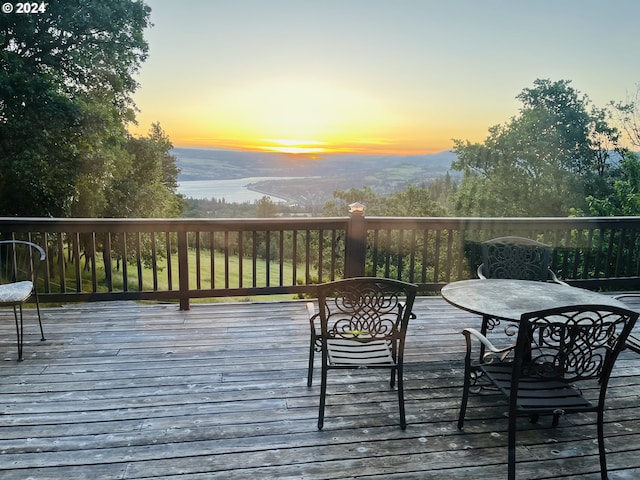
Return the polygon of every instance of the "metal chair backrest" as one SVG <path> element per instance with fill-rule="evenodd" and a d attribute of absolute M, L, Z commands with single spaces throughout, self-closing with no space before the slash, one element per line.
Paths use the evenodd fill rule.
<path fill-rule="evenodd" d="M 597 379 L 602 389 L 605 389 L 614 363 L 638 317 L 638 313 L 627 309 L 602 305 L 578 305 L 527 313 L 522 316 L 515 349 L 512 392 L 517 392 L 519 378 L 523 376 L 550 379 L 557 378 L 570 382 L 593 379 Z"/>
<path fill-rule="evenodd" d="M 551 247 L 543 243 L 523 237 L 507 236 L 486 241 L 481 244 L 482 256 L 482 264 L 478 270 L 478 275 L 482 278 L 503 278 L 524 280 L 547 281 L 550 277 L 549 265 L 550 261 Z"/>
<path fill-rule="evenodd" d="M 4 240 L 0 242 L 0 284 L 14 283 L 20 281 L 31 281 L 35 286 L 37 276 L 41 263 L 45 258 L 45 252 L 40 246 L 28 241 L 16 240 Z"/>
<path fill-rule="evenodd" d="M 365 342 L 394 339 L 404 341 L 405 335 L 417 289 L 415 285 L 391 279 L 370 277 L 357 277 L 323 284 L 318 287 L 318 298 L 322 338 L 327 339 L 341 339 Z"/>

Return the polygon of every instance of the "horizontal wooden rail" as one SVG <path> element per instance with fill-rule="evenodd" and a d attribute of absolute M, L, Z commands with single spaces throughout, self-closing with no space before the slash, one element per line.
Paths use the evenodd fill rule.
<path fill-rule="evenodd" d="M 354 216 L 335 218 L 219 219 L 90 219 L 0 218 L 0 237 L 28 239 L 46 247 L 48 256 L 39 290 L 44 301 L 55 302 L 118 300 L 177 300 L 185 310 L 191 298 L 238 297 L 260 295 L 313 293 L 315 284 L 349 276 L 369 275 L 382 276 L 418 283 L 424 291 L 437 291 L 448 282 L 473 277 L 480 260 L 479 244 L 486 239 L 507 235 L 519 235 L 543 241 L 553 247 L 552 268 L 569 283 L 588 288 L 614 290 L 640 290 L 640 217 L 572 218 L 411 218 Z"/>

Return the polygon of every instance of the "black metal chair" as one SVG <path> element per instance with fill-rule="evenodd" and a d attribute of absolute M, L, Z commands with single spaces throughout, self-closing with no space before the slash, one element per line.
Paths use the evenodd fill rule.
<path fill-rule="evenodd" d="M 17 335 L 18 361 L 23 361 L 23 341 L 24 337 L 23 318 L 23 304 L 34 297 L 36 306 L 42 342 L 45 340 L 41 318 L 39 302 L 36 286 L 39 267 L 41 262 L 45 261 L 45 251 L 38 245 L 32 242 L 17 240 L 5 240 L 0 242 L 0 306 L 12 306 L 14 315 Z"/>
<path fill-rule="evenodd" d="M 638 312 L 616 307 L 597 305 L 582 305 L 552 309 L 524 314 L 520 321 L 516 346 L 507 358 L 495 358 L 491 349 L 479 363 L 474 363 L 473 344 L 474 338 L 490 346 L 490 342 L 476 330 L 466 328 L 463 332 L 466 340 L 465 373 L 462 399 L 457 428 L 463 429 L 468 398 L 473 386 L 480 388 L 491 386 L 507 396 L 508 405 L 508 479 L 515 479 L 516 459 L 516 420 L 518 415 L 528 415 L 534 423 L 540 415 L 553 415 L 553 426 L 557 425 L 561 415 L 566 413 L 593 412 L 597 414 L 597 434 L 602 479 L 607 479 L 603 419 L 607 386 L 614 363 L 638 317 Z M 590 393 L 588 401 L 579 388 L 590 383 L 596 393 Z"/>
<path fill-rule="evenodd" d="M 478 278 L 511 279 L 535 281 L 546 281 L 565 285 L 549 267 L 552 248 L 548 245 L 528 238 L 515 236 L 507 236 L 495 238 L 481 243 L 482 262 L 477 269 Z M 486 336 L 488 332 L 494 329 L 500 325 L 500 320 L 485 315 L 482 320 L 481 333 Z M 509 327 L 513 324 L 506 324 L 505 331 L 509 336 L 516 331 Z M 481 354 L 484 354 L 484 349 L 481 349 Z"/>
<path fill-rule="evenodd" d="M 507 236 L 484 241 L 481 245 L 482 261 L 477 270 L 477 274 L 480 279 L 491 278 L 502 278 L 537 281 L 551 281 L 557 283 L 563 283 L 550 268 L 551 246 L 525 237 Z"/>
<path fill-rule="evenodd" d="M 385 278 L 361 277 L 340 280 L 319 285 L 317 290 L 319 313 L 315 313 L 313 303 L 308 304 L 311 329 L 307 385 L 311 388 L 312 382 L 315 351 L 321 352 L 322 362 L 318 429 L 323 429 L 328 375 L 328 370 L 361 369 L 391 369 L 390 385 L 392 389 L 397 384 L 401 428 L 406 428 L 403 381 L 403 361 L 406 332 L 417 290 L 417 285 Z"/>

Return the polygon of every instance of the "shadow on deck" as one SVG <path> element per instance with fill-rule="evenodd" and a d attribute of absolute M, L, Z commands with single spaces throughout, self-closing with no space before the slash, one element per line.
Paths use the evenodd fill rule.
<path fill-rule="evenodd" d="M 461 391 L 464 340 L 459 332 L 463 326 L 479 326 L 479 318 L 449 306 L 439 297 L 418 298 L 415 309 L 417 317 L 409 326 L 406 356 L 406 403 L 408 426 L 405 432 L 398 427 L 396 391 L 371 395 L 387 388 L 387 373 L 354 372 L 348 379 L 330 381 L 324 431 L 316 430 L 319 387 L 306 388 L 308 328 L 304 301 L 194 305 L 190 311 L 179 311 L 175 305 L 141 305 L 127 302 L 83 304 L 43 310 L 47 341 L 41 344 L 33 312 L 26 311 L 25 361 L 17 364 L 14 327 L 9 311 L 3 312 L 0 330 L 0 418 L 0 477 L 4 479 L 132 479 L 137 478 L 226 479 L 351 479 L 506 478 L 506 404 L 491 395 L 471 398 L 464 432 L 458 432 L 455 424 Z M 593 416 L 575 415 L 563 418 L 554 430 L 546 417 L 534 426 L 522 418 L 518 438 L 518 478 L 600 478 Z M 621 355 L 611 382 L 605 419 L 610 478 L 637 478 L 640 473 L 640 405 L 637 394 L 640 382 L 640 356 L 627 351 Z"/>

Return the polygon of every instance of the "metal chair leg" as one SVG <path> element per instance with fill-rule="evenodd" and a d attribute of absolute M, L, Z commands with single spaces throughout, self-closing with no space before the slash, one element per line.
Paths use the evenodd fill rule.
<path fill-rule="evenodd" d="M 508 480 L 516 480 L 516 418 L 517 416 L 515 410 L 512 412 L 510 408 L 508 423 Z"/>
<path fill-rule="evenodd" d="M 597 428 L 598 442 L 599 456 L 601 472 L 601 480 L 607 480 L 608 477 L 606 459 L 606 452 L 604 442 L 604 411 L 597 411 Z"/>
<path fill-rule="evenodd" d="M 309 356 L 308 370 L 307 379 L 307 387 L 311 387 L 312 385 L 313 377 L 314 357 L 315 351 L 314 338 L 312 337 L 310 341 Z"/>
<path fill-rule="evenodd" d="M 44 335 L 43 324 L 42 326 L 40 307 L 37 292 L 35 292 L 36 307 L 41 335 L 41 341 L 45 341 L 46 339 Z"/>
<path fill-rule="evenodd" d="M 467 405 L 469 397 L 469 392 L 471 384 L 471 362 L 469 352 L 465 358 L 465 367 L 463 383 L 463 393 L 459 413 L 457 425 L 458 429 L 462 430 L 464 426 L 464 420 L 465 418 Z"/>
<path fill-rule="evenodd" d="M 404 392 L 403 377 L 403 373 L 402 368 L 399 368 L 397 374 L 398 378 L 397 383 L 398 381 L 398 397 L 399 403 L 400 425 L 402 430 L 405 430 L 407 425 L 406 420 L 405 408 L 404 401 Z"/>
<path fill-rule="evenodd" d="M 22 307 L 20 304 L 19 309 L 20 314 L 18 319 L 18 310 L 15 305 L 13 308 L 16 327 L 17 338 L 18 360 L 19 362 L 22 361 L 23 343 L 23 316 Z"/>
<path fill-rule="evenodd" d="M 318 422 L 318 429 L 321 430 L 323 429 L 324 419 L 325 406 L 326 402 L 327 378 L 327 370 L 323 365 L 322 371 L 321 378 L 322 376 L 321 385 L 320 400 Z"/>

